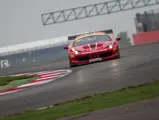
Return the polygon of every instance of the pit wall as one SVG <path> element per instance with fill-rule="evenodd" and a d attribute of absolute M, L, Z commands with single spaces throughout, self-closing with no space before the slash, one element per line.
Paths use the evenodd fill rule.
<path fill-rule="evenodd" d="M 155 42 L 159 41 L 159 30 L 154 30 L 156 31 L 145 32 L 134 34 L 132 35 L 133 39 L 134 46 L 135 45 L 136 45 L 148 43 Z"/>

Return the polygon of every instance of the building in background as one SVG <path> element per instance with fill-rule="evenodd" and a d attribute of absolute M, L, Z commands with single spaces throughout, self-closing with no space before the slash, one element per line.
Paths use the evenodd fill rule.
<path fill-rule="evenodd" d="M 155 10 L 146 11 L 142 13 L 137 13 L 136 16 L 135 21 L 136 29 L 137 33 L 132 35 L 133 39 L 134 46 L 135 45 L 137 45 L 142 44 L 155 42 L 159 41 L 159 9 Z"/>
<path fill-rule="evenodd" d="M 135 23 L 136 27 L 136 31 L 139 32 L 146 32 L 155 30 L 159 30 L 159 10 L 152 10 L 150 11 L 145 11 L 143 14 L 139 13 L 136 14 Z"/>

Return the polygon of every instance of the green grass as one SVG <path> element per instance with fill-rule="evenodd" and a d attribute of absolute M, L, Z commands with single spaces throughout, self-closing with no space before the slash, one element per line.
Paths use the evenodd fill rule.
<path fill-rule="evenodd" d="M 151 83 L 137 86 L 133 87 L 125 88 L 120 90 L 102 94 L 97 94 L 93 96 L 90 96 L 80 99 L 59 104 L 55 105 L 54 107 L 36 111 L 27 111 L 23 114 L 19 114 L 7 116 L 4 117 L 3 120 L 55 120 L 58 118 L 59 118 L 76 115 L 93 111 L 106 108 L 110 108 L 121 105 L 131 103 L 138 101 L 149 99 L 151 99 L 159 96 L 159 82 L 156 81 L 156 82 Z"/>
<path fill-rule="evenodd" d="M 8 84 L 13 81 L 18 80 L 28 79 L 31 78 L 35 77 L 35 75 L 23 75 L 19 76 L 10 76 L 0 77 L 0 86 L 4 86 Z"/>
<path fill-rule="evenodd" d="M 34 80 L 40 78 L 37 76 L 36 76 L 29 78 L 25 79 L 15 80 L 10 82 L 6 85 L 4 86 L 0 86 L 0 91 L 10 88 L 18 86 L 29 83 L 30 82 Z"/>
<path fill-rule="evenodd" d="M 18 86 L 31 82 L 31 81 L 39 78 L 39 76 L 37 75 L 23 75 L 21 76 L 14 76 L 0 77 L 0 91 L 10 88 Z"/>

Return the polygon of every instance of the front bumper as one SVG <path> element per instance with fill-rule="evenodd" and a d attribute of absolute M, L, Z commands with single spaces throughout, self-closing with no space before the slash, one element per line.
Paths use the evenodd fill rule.
<path fill-rule="evenodd" d="M 116 58 L 118 57 L 118 52 L 119 50 L 117 46 L 116 48 L 101 50 L 90 52 L 85 53 L 81 54 L 74 55 L 70 55 L 70 60 L 72 64 L 77 65 L 86 64 L 94 62 L 106 60 Z"/>

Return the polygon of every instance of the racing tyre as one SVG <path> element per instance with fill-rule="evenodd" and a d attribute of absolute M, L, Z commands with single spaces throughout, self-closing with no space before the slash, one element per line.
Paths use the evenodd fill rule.
<path fill-rule="evenodd" d="M 117 58 L 120 58 L 120 50 L 118 45 L 117 50 L 118 48 Z"/>
<path fill-rule="evenodd" d="M 118 51 L 117 59 L 118 58 L 120 58 L 120 52 Z"/>

